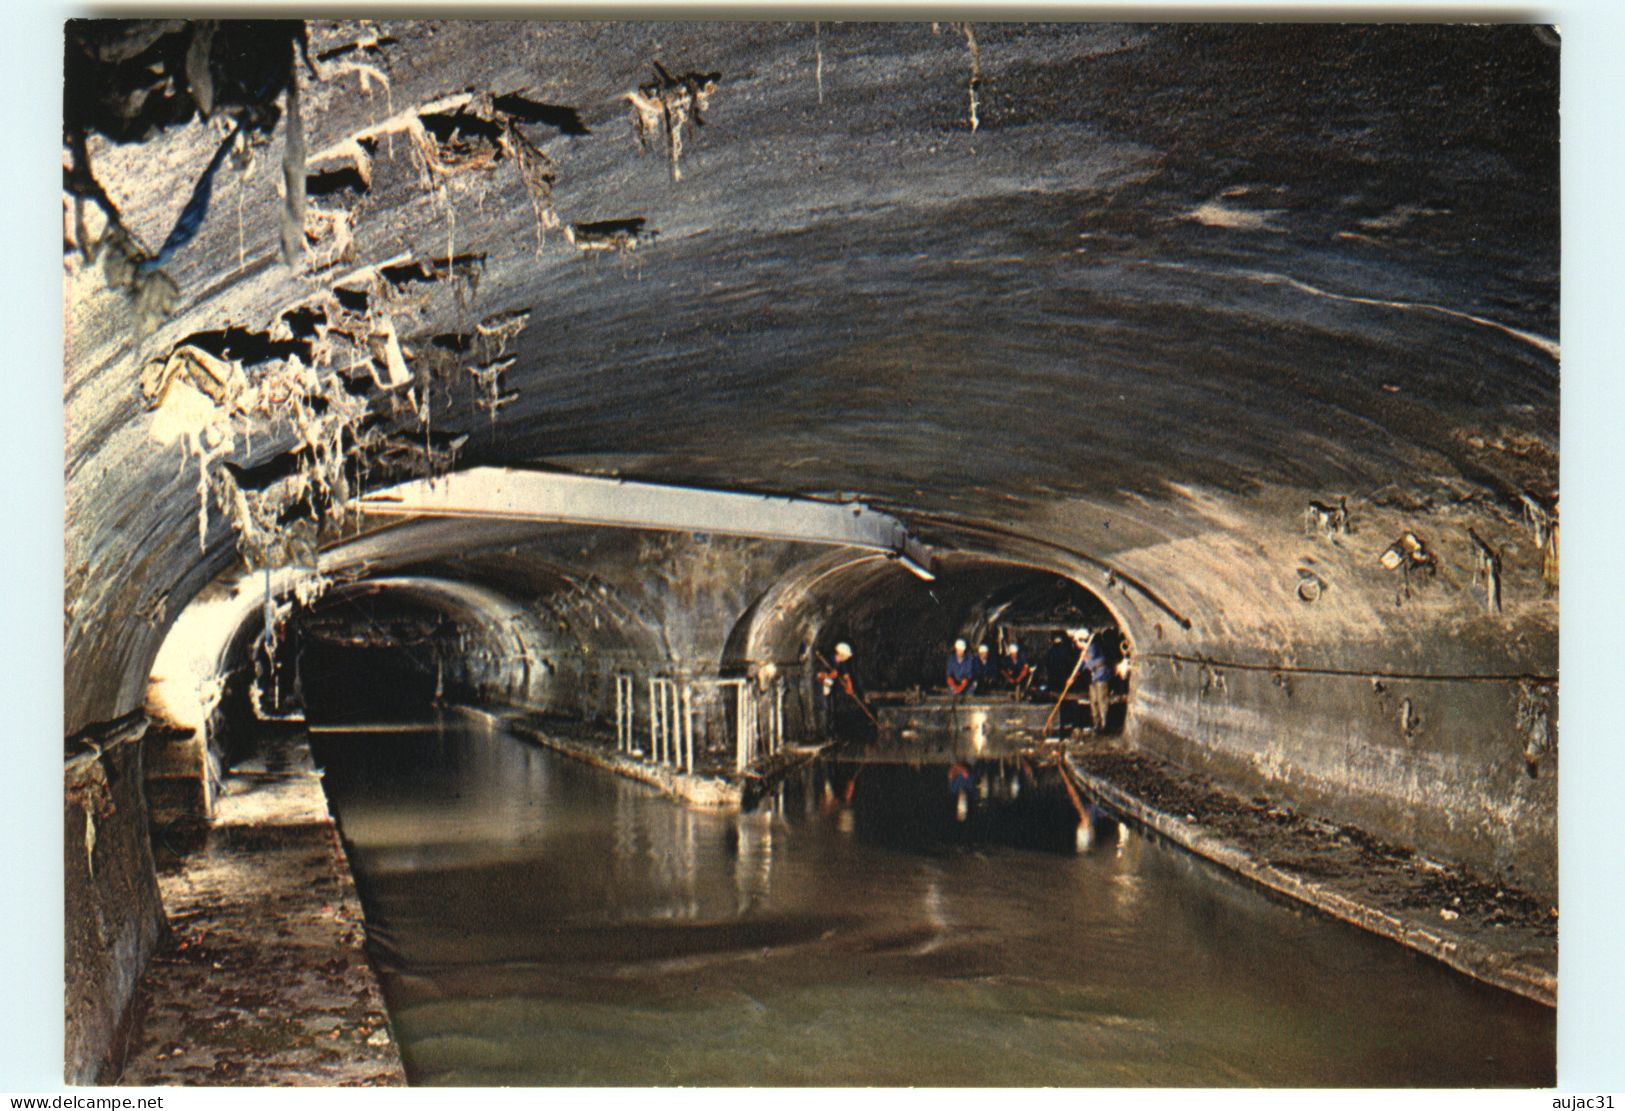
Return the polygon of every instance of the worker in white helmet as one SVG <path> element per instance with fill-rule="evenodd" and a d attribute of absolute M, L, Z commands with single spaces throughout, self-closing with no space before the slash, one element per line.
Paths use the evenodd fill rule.
<path fill-rule="evenodd" d="M 980 642 L 972 659 L 972 680 L 971 693 L 976 694 L 984 694 L 992 688 L 997 681 L 998 673 L 998 662 L 992 657 L 989 645 Z"/>
<path fill-rule="evenodd" d="M 841 641 L 834 648 L 832 662 L 819 657 L 823 667 L 816 673 L 815 700 L 819 731 L 826 736 L 833 737 L 836 732 L 837 711 L 843 699 L 857 699 L 857 690 L 852 668 L 854 655 L 851 645 Z"/>
<path fill-rule="evenodd" d="M 957 638 L 946 662 L 946 682 L 951 693 L 957 697 L 966 693 L 974 678 L 974 662 L 968 651 L 967 641 Z"/>

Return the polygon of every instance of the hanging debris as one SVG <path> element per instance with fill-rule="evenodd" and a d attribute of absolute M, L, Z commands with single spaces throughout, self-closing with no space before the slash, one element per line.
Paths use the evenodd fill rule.
<path fill-rule="evenodd" d="M 955 21 L 948 24 L 950 29 L 959 33 L 964 37 L 970 60 L 970 73 L 967 90 L 969 103 L 968 110 L 968 119 L 969 129 L 973 134 L 978 130 L 980 123 L 979 111 L 982 76 L 980 49 L 974 33 L 973 24 L 967 21 Z M 942 33 L 943 25 L 938 22 L 932 22 L 932 31 L 933 35 Z"/>
<path fill-rule="evenodd" d="M 352 261 L 355 253 L 355 213 L 341 209 L 327 209 L 309 206 L 306 210 L 304 235 L 310 274 L 319 274 Z"/>
<path fill-rule="evenodd" d="M 214 177 L 225 155 L 249 135 L 272 133 L 284 114 L 277 101 L 286 98 L 282 243 L 285 260 L 293 266 L 302 243 L 304 222 L 304 148 L 295 53 L 302 53 L 313 74 L 303 20 L 158 21 L 144 20 L 70 20 L 66 27 L 64 140 L 69 152 L 63 186 L 71 196 L 97 204 L 107 220 L 106 235 L 138 276 L 153 274 L 194 238 L 208 215 Z M 116 142 L 142 141 L 163 129 L 199 116 L 229 120 L 228 133 L 218 144 L 159 251 L 148 252 L 128 230 L 116 205 L 96 179 L 89 159 L 87 136 L 97 132 Z M 163 304 L 148 293 L 148 282 L 113 282 L 137 295 L 142 325 Z M 81 238 L 80 248 L 88 252 L 91 243 Z"/>
<path fill-rule="evenodd" d="M 1542 763 L 1555 754 L 1556 743 L 1552 726 L 1552 713 L 1556 690 L 1553 684 L 1522 680 L 1519 685 L 1517 707 L 1517 727 L 1524 741 L 1522 755 L 1529 778 L 1539 778 Z"/>
<path fill-rule="evenodd" d="M 1396 602 L 1411 598 L 1413 578 L 1432 580 L 1437 571 L 1437 561 L 1432 553 L 1414 532 L 1407 531 L 1384 551 L 1378 560 L 1386 570 L 1402 572 L 1403 582 L 1400 593 L 1396 598 Z"/>
<path fill-rule="evenodd" d="M 1305 535 L 1313 536 L 1318 533 L 1330 538 L 1336 535 L 1346 535 L 1351 532 L 1350 517 L 1346 502 L 1346 497 L 1340 497 L 1336 506 L 1312 500 L 1308 503 L 1304 516 Z"/>
<path fill-rule="evenodd" d="M 823 60 L 821 26 L 820 21 L 814 21 L 815 43 L 815 78 L 817 93 L 817 100 L 820 105 L 824 104 L 823 74 Z"/>
<path fill-rule="evenodd" d="M 631 118 L 634 130 L 641 147 L 647 151 L 662 137 L 667 151 L 671 180 L 680 181 L 682 177 L 680 164 L 685 130 L 692 137 L 695 129 L 704 125 L 703 111 L 708 110 L 710 97 L 714 94 L 721 73 L 689 72 L 675 78 L 657 61 L 653 62 L 656 80 L 625 96 L 632 109 Z"/>
<path fill-rule="evenodd" d="M 1501 586 L 1501 557 L 1499 552 L 1493 548 L 1470 527 L 1467 532 L 1474 545 L 1476 558 L 1474 577 L 1475 586 L 1481 579 L 1484 584 L 1486 609 L 1491 614 L 1499 614 L 1502 609 Z"/>
<path fill-rule="evenodd" d="M 1401 703 L 1399 725 L 1401 735 L 1407 739 L 1413 737 L 1421 727 L 1422 721 L 1410 698 L 1404 698 Z"/>
<path fill-rule="evenodd" d="M 494 422 L 498 409 L 518 399 L 518 392 L 514 390 L 503 391 L 503 375 L 517 362 L 517 356 L 509 354 L 510 346 L 528 325 L 531 311 L 527 308 L 497 313 L 487 317 L 476 326 L 475 342 L 470 347 L 478 361 L 470 364 L 469 371 L 482 388 L 484 396 L 476 400 L 476 404 L 485 409 Z"/>
<path fill-rule="evenodd" d="M 381 32 L 373 20 L 358 20 L 359 31 L 354 38 L 319 50 L 315 55 L 322 81 L 334 81 L 349 73 L 357 74 L 360 92 L 371 96 L 375 85 L 382 88 L 387 97 L 391 91 L 386 48 L 397 44 L 398 40 L 393 36 Z M 314 37 L 321 37 L 319 27 Z"/>
<path fill-rule="evenodd" d="M 968 113 L 969 127 L 972 134 L 979 129 L 979 94 L 982 81 L 980 50 L 974 34 L 973 26 L 969 21 L 957 24 L 964 36 L 970 56 L 971 69 L 968 87 L 969 106 Z"/>
<path fill-rule="evenodd" d="M 636 249 L 640 242 L 651 242 L 659 233 L 653 229 L 645 230 L 646 219 L 642 217 L 571 224 L 566 229 L 566 238 L 581 252 L 609 251 L 628 253 Z"/>
<path fill-rule="evenodd" d="M 206 546 L 209 506 L 218 505 L 234 528 L 239 553 L 249 568 L 314 567 L 321 528 L 344 515 L 354 494 L 385 447 L 389 433 L 375 426 L 385 413 L 372 403 L 415 381 L 388 305 L 390 285 L 378 268 L 370 268 L 362 290 L 332 289 L 280 312 L 264 333 L 235 327 L 193 334 L 147 365 L 139 385 L 154 418 L 149 433 L 160 444 L 180 444 L 197 465 L 199 545 Z M 429 436 L 413 437 L 426 443 L 419 459 L 391 459 L 391 468 L 421 476 L 451 457 Z M 250 467 L 229 458 L 239 450 L 252 453 L 254 439 L 292 441 L 292 447 Z"/>
<path fill-rule="evenodd" d="M 1524 512 L 1524 519 L 1533 529 L 1535 544 L 1542 552 L 1542 580 L 1548 588 L 1557 588 L 1559 575 L 1558 520 L 1556 504 L 1549 510 L 1534 496 L 1527 492 L 1521 492 L 1520 497 Z"/>

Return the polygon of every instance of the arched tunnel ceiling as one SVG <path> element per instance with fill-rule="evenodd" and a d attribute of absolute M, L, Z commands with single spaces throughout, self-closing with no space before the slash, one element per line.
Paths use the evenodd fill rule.
<path fill-rule="evenodd" d="M 199 331 L 274 329 L 281 314 L 385 263 L 408 364 L 434 355 L 434 337 L 477 336 L 474 325 L 528 310 L 523 329 L 502 341 L 504 404 L 488 413 L 471 384 L 430 418 L 436 435 L 466 437 L 458 463 L 545 467 L 802 495 L 854 491 L 949 546 L 967 535 L 930 524 L 958 520 L 1018 528 L 1109 559 L 1224 533 L 1241 549 L 1263 522 L 1298 536 L 1305 496 L 1355 498 L 1403 511 L 1449 504 L 1510 529 L 1525 492 L 1555 511 L 1558 404 L 1557 39 L 1544 28 L 1129 25 L 310 23 L 322 80 L 301 84 L 310 173 L 350 187 L 311 196 L 312 207 L 353 225 L 349 247 L 319 238 L 298 274 L 277 260 L 279 136 L 247 179 L 224 170 L 203 231 L 164 267 L 178 289 L 174 312 L 143 335 L 127 303 L 70 260 L 68 311 L 69 606 L 128 614 L 164 594 L 183 599 L 232 559 L 229 531 L 216 519 L 199 554 L 197 469 L 156 446 L 138 382 L 144 367 Z M 92 143 L 95 170 L 143 244 L 160 244 L 220 135 L 196 119 L 135 144 Z M 517 166 L 474 139 L 465 163 L 429 180 L 412 144 L 411 120 L 488 109 L 484 93 L 529 119 L 520 129 L 552 159 L 554 228 L 543 228 Z M 684 131 L 675 180 L 662 135 L 641 148 L 627 96 L 657 80 L 657 62 L 673 75 L 715 75 L 701 125 Z M 588 250 L 606 221 L 629 221 L 617 250 Z M 237 444 L 239 465 L 261 464 L 289 444 Z M 468 257 L 462 276 L 432 282 L 433 260 Z M 70 659 L 113 636 L 70 629 Z M 1193 575 L 1222 575 L 1222 551 Z"/>

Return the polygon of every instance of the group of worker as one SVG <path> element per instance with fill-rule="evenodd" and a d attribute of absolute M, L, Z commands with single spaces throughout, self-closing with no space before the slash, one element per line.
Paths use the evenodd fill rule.
<path fill-rule="evenodd" d="M 1057 632 L 1039 667 L 1030 662 L 1021 643 L 1011 640 L 1002 656 L 995 657 L 987 644 L 979 644 L 973 653 L 964 639 L 956 639 L 946 660 L 945 675 L 947 689 L 954 698 L 1008 690 L 1018 701 L 1032 694 L 1060 698 L 1065 693 L 1087 689 L 1093 730 L 1103 731 L 1110 703 L 1110 684 L 1114 669 L 1113 649 L 1106 631 L 1079 627 L 1064 635 Z M 835 646 L 832 659 L 819 658 L 820 668 L 816 673 L 815 699 L 820 731 L 829 731 L 843 706 L 851 705 L 866 710 L 853 670 L 853 649 L 844 641 Z"/>
<path fill-rule="evenodd" d="M 1100 732 L 1104 728 L 1110 701 L 1110 682 L 1114 667 L 1106 632 L 1082 627 L 1070 630 L 1066 636 L 1056 634 L 1039 670 L 1030 665 L 1019 642 L 1009 642 L 1004 657 L 995 661 L 987 644 L 980 644 L 972 654 L 965 639 L 956 639 L 946 661 L 945 676 L 947 688 L 954 697 L 1003 690 L 1012 691 L 1019 700 L 1031 689 L 1058 697 L 1064 692 L 1087 685 L 1093 729 Z"/>
<path fill-rule="evenodd" d="M 996 690 L 1024 691 L 1033 677 L 1033 670 L 1026 660 L 1024 651 L 1018 643 L 1012 642 L 1003 658 L 994 660 L 987 644 L 980 644 L 974 654 L 970 653 L 965 639 L 956 639 L 947 660 L 946 681 L 950 692 L 955 695 L 986 693 Z"/>

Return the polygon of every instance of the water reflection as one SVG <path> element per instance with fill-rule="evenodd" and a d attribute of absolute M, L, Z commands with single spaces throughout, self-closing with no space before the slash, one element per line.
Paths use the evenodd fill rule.
<path fill-rule="evenodd" d="M 330 789 L 354 863 L 395 1028 L 413 1082 L 441 1084 L 1316 1085 L 1545 1085 L 1553 1080 L 1552 1012 L 1479 985 L 1391 945 L 1271 900 L 1188 856 L 1090 817 L 1091 847 L 1077 853 L 1078 814 L 1064 793 L 1011 769 L 978 764 L 972 789 L 950 792 L 943 765 L 812 769 L 755 813 L 734 815 L 696 811 L 496 732 L 450 729 L 443 733 L 319 738 Z M 967 800 L 968 821 L 955 821 L 955 799 Z"/>

